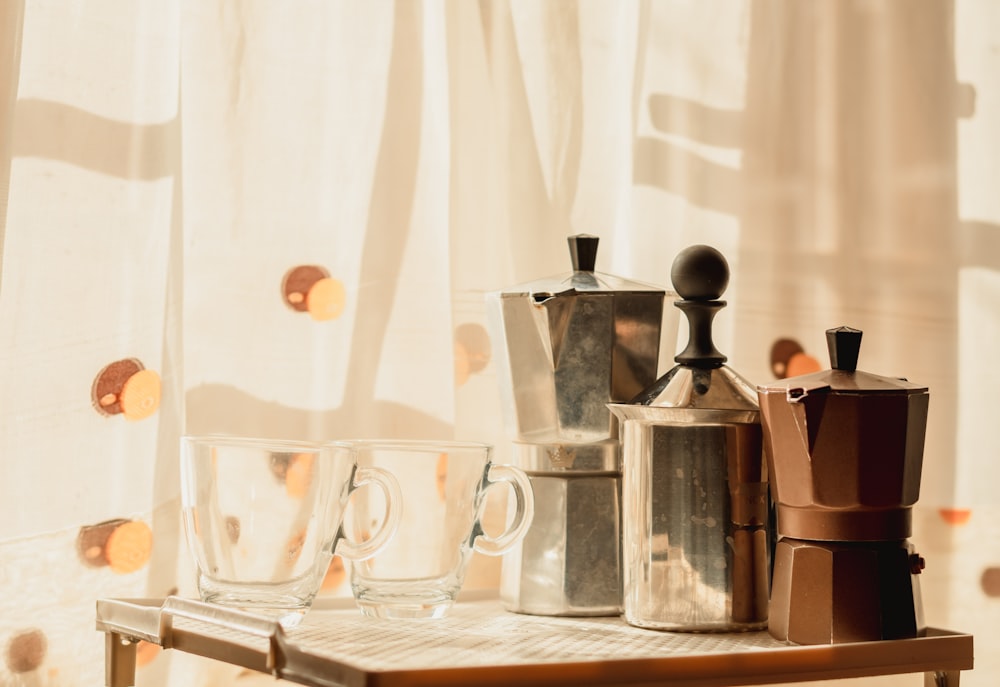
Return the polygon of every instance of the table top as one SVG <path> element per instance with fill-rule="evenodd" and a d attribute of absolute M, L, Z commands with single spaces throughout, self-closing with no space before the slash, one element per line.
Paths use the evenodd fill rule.
<path fill-rule="evenodd" d="M 430 620 L 386 620 L 364 617 L 349 599 L 318 602 L 297 627 L 285 629 L 272 619 L 179 597 L 134 600 L 110 599 L 97 601 L 97 629 L 220 660 L 315 687 L 382 687 L 535 685 L 549 687 L 577 685 L 662 685 L 689 686 L 750 685 L 906 673 L 968 670 L 973 666 L 973 636 L 931 627 L 923 636 L 911 639 L 814 646 L 787 645 L 762 632 L 705 634 L 664 632 L 633 627 L 616 617 L 590 618 L 544 617 L 507 613 L 493 594 L 470 595 L 456 604 L 445 618 Z"/>

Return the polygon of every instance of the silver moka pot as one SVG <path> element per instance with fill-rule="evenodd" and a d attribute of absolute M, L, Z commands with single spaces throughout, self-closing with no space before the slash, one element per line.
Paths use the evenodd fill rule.
<path fill-rule="evenodd" d="M 535 517 L 523 541 L 503 558 L 500 595 L 508 610 L 530 614 L 579 616 L 618 615 L 621 611 L 621 468 L 617 424 L 606 404 L 630 399 L 656 379 L 665 292 L 661 288 L 594 272 L 598 237 L 579 235 L 568 237 L 573 272 L 487 294 L 487 304 L 508 434 L 513 441 L 513 462 L 528 473 L 534 493 Z"/>
<path fill-rule="evenodd" d="M 768 489 L 756 388 L 725 364 L 727 358 L 715 348 L 711 333 L 711 321 L 726 302 L 718 300 L 728 284 L 729 272 L 724 256 L 709 246 L 691 246 L 676 256 L 671 272 L 673 286 L 683 299 L 674 303 L 689 318 L 690 338 L 687 347 L 674 358 L 678 364 L 629 403 L 609 405 L 621 422 L 624 469 L 623 500 L 624 611 L 626 622 L 641 627 L 678 631 L 740 631 L 764 629 L 768 620 Z"/>

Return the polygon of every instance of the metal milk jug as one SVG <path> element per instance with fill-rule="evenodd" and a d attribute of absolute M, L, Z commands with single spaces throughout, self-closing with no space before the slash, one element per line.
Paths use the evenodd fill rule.
<path fill-rule="evenodd" d="M 623 498 L 624 615 L 627 622 L 640 627 L 678 631 L 750 631 L 767 626 L 769 570 L 768 489 L 756 388 L 725 364 L 727 358 L 715 348 L 711 334 L 711 321 L 726 302 L 718 300 L 728 284 L 729 272 L 724 256 L 709 246 L 691 246 L 676 256 L 671 273 L 674 288 L 683 299 L 674 303 L 689 318 L 690 338 L 687 346 L 675 359 L 678 364 L 629 403 L 609 405 L 622 424 Z"/>
<path fill-rule="evenodd" d="M 487 294 L 487 305 L 508 435 L 513 441 L 513 462 L 527 472 L 534 492 L 535 518 L 524 539 L 503 558 L 500 595 L 508 610 L 537 615 L 618 615 L 621 611 L 621 469 L 617 424 L 606 403 L 630 399 L 656 378 L 665 291 L 661 288 L 595 272 L 598 237 L 577 234 L 568 238 L 573 272 Z"/>

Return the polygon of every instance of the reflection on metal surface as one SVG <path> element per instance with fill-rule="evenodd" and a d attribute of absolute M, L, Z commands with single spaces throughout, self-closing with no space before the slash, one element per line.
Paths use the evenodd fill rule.
<path fill-rule="evenodd" d="M 768 596 L 767 485 L 760 472 L 760 425 L 751 424 L 646 424 L 628 420 L 625 425 L 626 436 L 624 538 L 625 616 L 631 624 L 662 629 L 726 631 L 760 629 L 766 625 Z M 633 444 L 647 450 L 631 451 Z"/>
<path fill-rule="evenodd" d="M 530 476 L 536 504 L 535 522 L 543 525 L 531 528 L 519 547 L 507 555 L 502 569 L 501 596 L 509 610 L 540 615 L 618 615 L 621 611 L 621 559 L 620 502 L 621 480 L 616 472 L 603 475 L 569 476 L 535 474 Z"/>
<path fill-rule="evenodd" d="M 502 573 L 503 599 L 511 610 L 544 615 L 618 615 L 621 610 L 621 573 L 620 504 L 621 466 L 617 421 L 608 410 L 607 403 L 628 401 L 656 379 L 661 328 L 670 341 L 675 333 L 677 312 L 663 313 L 664 289 L 595 272 L 597 237 L 579 235 L 568 239 L 574 270 L 570 273 L 517 286 L 488 295 L 487 302 L 508 435 L 514 442 L 514 463 L 531 474 L 537 517 L 519 549 L 505 558 Z"/>
<path fill-rule="evenodd" d="M 508 430 L 515 441 L 552 444 L 601 441 L 615 436 L 613 421 L 605 406 L 608 402 L 627 401 L 655 379 L 663 308 L 663 291 L 648 290 L 624 293 L 585 289 L 577 276 L 567 278 L 561 291 L 540 299 L 537 294 L 517 292 L 490 295 L 488 304 L 496 337 L 502 342 L 497 360 Z M 602 278 L 599 283 L 591 273 L 592 287 L 626 286 L 619 281 Z"/>

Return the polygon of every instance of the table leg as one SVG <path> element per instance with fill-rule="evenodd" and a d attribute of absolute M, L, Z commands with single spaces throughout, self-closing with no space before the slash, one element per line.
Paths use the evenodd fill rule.
<path fill-rule="evenodd" d="M 136 657 L 136 641 L 117 633 L 106 633 L 105 671 L 106 675 L 105 680 L 106 687 L 134 687 L 135 681 Z"/>
<path fill-rule="evenodd" d="M 959 687 L 960 671 L 938 671 L 925 673 L 925 678 L 924 683 L 925 687 Z"/>

